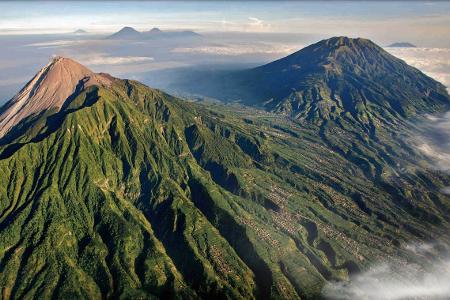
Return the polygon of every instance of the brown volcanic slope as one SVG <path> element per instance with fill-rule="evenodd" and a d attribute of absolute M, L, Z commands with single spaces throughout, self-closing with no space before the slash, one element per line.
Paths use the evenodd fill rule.
<path fill-rule="evenodd" d="M 0 113 L 0 139 L 14 126 L 27 117 L 52 109 L 59 111 L 69 97 L 75 92 L 77 88 L 86 87 L 92 85 L 110 85 L 112 78 L 105 74 L 98 74 L 94 73 L 86 67 L 71 59 L 58 56 L 54 58 L 42 69 L 36 74 L 33 78 L 9 103 Z"/>

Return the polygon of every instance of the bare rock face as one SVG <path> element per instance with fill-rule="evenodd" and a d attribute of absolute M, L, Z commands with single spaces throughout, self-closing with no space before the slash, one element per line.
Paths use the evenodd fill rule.
<path fill-rule="evenodd" d="M 51 109 L 55 109 L 59 111 L 66 101 L 78 88 L 82 88 L 93 85 L 110 85 L 113 79 L 112 77 L 105 74 L 97 74 L 72 59 L 61 57 L 55 57 L 28 82 L 23 89 L 6 104 L 0 113 L 0 138 L 4 136 L 9 130 L 23 119 L 35 114 Z"/>

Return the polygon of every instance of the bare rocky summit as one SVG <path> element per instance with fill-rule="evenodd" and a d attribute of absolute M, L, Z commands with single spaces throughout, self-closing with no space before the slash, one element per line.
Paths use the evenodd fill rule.
<path fill-rule="evenodd" d="M 58 56 L 54 58 L 32 78 L 17 95 L 13 97 L 9 103 L 0 112 L 0 138 L 4 136 L 10 129 L 24 119 L 30 116 L 47 110 L 54 109 L 59 111 L 69 97 L 79 88 L 94 85 L 109 85 L 113 79 L 109 76 L 105 74 L 97 74 L 75 61 L 71 59 Z"/>

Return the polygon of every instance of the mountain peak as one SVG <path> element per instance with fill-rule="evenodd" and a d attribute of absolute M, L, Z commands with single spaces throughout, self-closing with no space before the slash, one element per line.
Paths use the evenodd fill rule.
<path fill-rule="evenodd" d="M 118 31 L 121 32 L 138 32 L 137 30 L 132 27 L 126 26 L 124 27 L 120 30 Z"/>
<path fill-rule="evenodd" d="M 81 29 L 78 29 L 73 32 L 75 34 L 85 34 L 89 33 L 85 30 Z"/>
<path fill-rule="evenodd" d="M 379 63 L 382 60 L 388 60 L 392 58 L 387 52 L 370 40 L 362 38 L 351 38 L 343 36 L 339 36 L 322 40 L 306 47 L 284 58 L 257 68 L 258 69 L 272 69 L 275 67 L 281 71 L 287 68 L 294 69 L 298 69 L 301 65 L 302 69 L 309 68 L 320 68 L 321 70 L 325 67 L 329 71 L 341 72 L 340 66 L 352 68 L 357 65 L 363 65 L 367 66 Z"/>
<path fill-rule="evenodd" d="M 60 110 L 68 98 L 79 89 L 94 85 L 109 85 L 112 81 L 111 77 L 107 75 L 94 73 L 86 67 L 72 59 L 60 56 L 56 56 L 34 76 L 17 95 L 12 98 L 1 110 L 0 119 L 0 138 L 4 136 L 10 129 L 24 119 L 28 117 L 51 109 Z"/>
<path fill-rule="evenodd" d="M 392 55 L 370 40 L 362 38 L 352 38 L 340 36 L 319 41 L 285 57 L 262 66 L 224 76 L 219 80 L 227 83 L 226 89 L 221 82 L 213 82 L 221 91 L 217 94 L 207 94 L 216 98 L 240 99 L 241 102 L 253 105 L 262 106 L 268 110 L 288 114 L 298 119 L 320 123 L 327 120 L 349 118 L 368 129 L 368 124 L 380 124 L 389 118 L 394 121 L 417 114 L 436 112 L 450 104 L 450 99 L 444 86 Z M 229 94 L 223 95 L 227 88 Z"/>
<path fill-rule="evenodd" d="M 393 43 L 387 46 L 388 47 L 392 47 L 409 48 L 416 48 L 417 46 L 411 43 L 407 42 L 397 42 Z"/>
<path fill-rule="evenodd" d="M 84 71 L 93 73 L 92 72 L 84 66 L 76 61 L 70 58 L 62 56 L 56 55 L 51 58 L 50 62 L 46 67 L 45 65 L 44 69 L 49 67 L 51 65 L 55 66 L 56 65 L 68 67 L 72 68 L 74 68 L 68 71 L 72 72 L 77 72 L 81 69 L 84 69 Z"/>
<path fill-rule="evenodd" d="M 161 31 L 159 28 L 155 27 L 153 28 L 148 32 L 153 33 L 162 33 L 162 29 Z"/>
<path fill-rule="evenodd" d="M 342 46 L 347 46 L 351 47 L 360 46 L 374 45 L 376 44 L 367 39 L 361 38 L 351 38 L 344 36 L 340 36 L 338 37 L 334 37 L 320 41 L 319 43 L 324 43 L 327 45 L 339 47 Z"/>
<path fill-rule="evenodd" d="M 118 31 L 107 37 L 107 39 L 133 39 L 137 38 L 141 36 L 141 32 L 138 31 L 132 27 L 126 26 L 125 26 Z"/>
<path fill-rule="evenodd" d="M 308 51 L 306 50 L 311 50 L 315 57 L 320 57 L 315 54 L 319 53 L 323 53 L 323 57 L 327 57 L 333 56 L 337 53 L 354 53 L 359 55 L 365 52 L 369 51 L 373 54 L 384 52 L 384 50 L 369 39 L 359 38 L 351 38 L 343 36 L 334 37 L 327 39 L 322 40 L 303 49 L 296 53 L 303 53 Z"/>

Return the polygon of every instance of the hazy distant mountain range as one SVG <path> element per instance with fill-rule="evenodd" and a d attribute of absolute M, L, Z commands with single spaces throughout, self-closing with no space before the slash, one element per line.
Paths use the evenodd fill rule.
<path fill-rule="evenodd" d="M 388 47 L 399 47 L 409 48 L 413 48 L 417 47 L 413 44 L 406 42 L 397 42 L 393 43 L 387 46 Z"/>
<path fill-rule="evenodd" d="M 124 40 L 143 39 L 147 39 L 170 38 L 197 38 L 202 36 L 196 32 L 190 31 L 163 31 L 158 28 L 152 28 L 151 30 L 147 31 L 140 32 L 131 27 L 123 27 L 122 29 L 115 33 L 107 37 L 107 39 L 116 40 Z"/>
<path fill-rule="evenodd" d="M 448 175 L 426 167 L 426 158 L 406 141 L 418 134 L 410 121 L 427 113 L 445 111 L 450 106 L 450 98 L 444 86 L 389 54 L 369 40 L 338 37 L 318 42 L 282 59 L 260 67 L 200 80 L 192 78 L 183 82 L 192 92 L 208 85 L 208 92 L 219 99 L 240 101 L 247 106 L 204 105 L 181 100 L 132 80 L 125 80 L 92 71 L 69 58 L 55 57 L 17 95 L 0 110 L 0 171 L 6 180 L 0 180 L 0 288 L 3 299 L 27 298 L 98 299 L 135 298 L 240 299 L 318 299 L 325 282 L 347 280 L 351 275 L 368 268 L 375 262 L 389 258 L 401 266 L 412 264 L 424 267 L 434 258 L 448 253 L 450 198 L 439 189 L 450 184 Z M 433 241 L 437 246 L 424 254 L 409 251 L 409 242 Z M 161 34 L 156 30 L 145 34 L 126 27 L 111 38 L 134 39 L 146 34 Z"/>
<path fill-rule="evenodd" d="M 72 33 L 79 35 L 87 34 L 89 33 L 85 30 L 81 29 L 78 29 L 76 30 Z"/>

